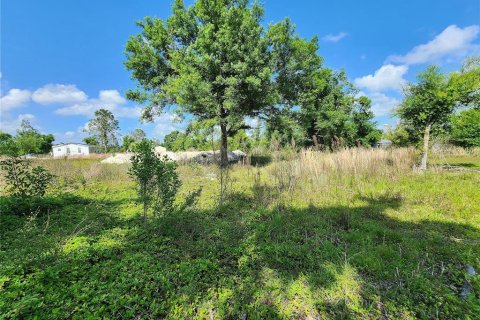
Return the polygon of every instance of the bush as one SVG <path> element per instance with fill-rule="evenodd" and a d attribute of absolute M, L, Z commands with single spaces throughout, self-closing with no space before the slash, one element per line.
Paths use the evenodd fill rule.
<path fill-rule="evenodd" d="M 153 150 L 153 143 L 145 138 L 136 146 L 135 154 L 132 158 L 132 164 L 129 173 L 134 178 L 138 185 L 137 191 L 139 199 L 143 205 L 143 212 L 145 223 L 147 222 L 147 214 L 149 207 L 153 206 L 154 215 L 164 214 L 174 209 L 174 203 L 176 195 L 181 184 L 177 171 L 177 164 L 166 157 L 158 158 Z"/>
<path fill-rule="evenodd" d="M 43 197 L 45 194 L 48 187 L 53 180 L 54 176 L 41 166 L 37 166 L 32 168 L 30 162 L 19 158 L 14 157 L 1 161 L 0 164 L 1 169 L 5 171 L 5 177 L 7 186 L 7 190 L 12 196 L 21 198 L 30 197 Z"/>
<path fill-rule="evenodd" d="M 155 214 L 166 213 L 172 210 L 174 206 L 175 197 L 181 184 L 177 171 L 176 172 L 177 167 L 176 163 L 170 160 L 168 157 L 164 156 L 156 161 L 155 172 L 154 176 L 156 189 L 156 195 L 154 209 Z"/>

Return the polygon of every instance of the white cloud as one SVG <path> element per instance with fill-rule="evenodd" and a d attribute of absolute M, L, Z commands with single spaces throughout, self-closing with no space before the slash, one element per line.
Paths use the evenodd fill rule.
<path fill-rule="evenodd" d="M 23 105 L 30 101 L 31 96 L 31 92 L 27 90 L 15 89 L 10 89 L 7 94 L 1 97 L 0 100 L 0 108 L 2 111 L 6 111 Z"/>
<path fill-rule="evenodd" d="M 161 140 L 169 133 L 175 130 L 185 130 L 187 125 L 187 121 L 183 120 L 184 121 L 179 121 L 178 114 L 167 112 L 162 114 L 154 120 L 155 127 L 153 131 L 154 138 Z"/>
<path fill-rule="evenodd" d="M 348 34 L 349 33 L 341 32 L 337 34 L 329 34 L 323 37 L 322 39 L 327 42 L 337 42 L 341 40 L 347 36 Z"/>
<path fill-rule="evenodd" d="M 14 118 L 7 117 L 3 117 L 2 116 L 0 125 L 1 131 L 6 132 L 11 134 L 15 134 L 16 132 L 20 127 L 22 120 L 29 120 L 33 125 L 35 122 L 35 116 L 31 114 L 21 114 Z"/>
<path fill-rule="evenodd" d="M 80 126 L 74 131 L 68 131 L 60 133 L 54 133 L 55 141 L 55 143 L 79 142 L 80 142 L 84 141 L 83 140 L 87 135 L 84 130 L 88 127 L 88 122 L 83 125 L 84 126 Z"/>
<path fill-rule="evenodd" d="M 99 100 L 105 103 L 118 104 L 122 104 L 126 103 L 126 99 L 122 97 L 117 90 L 101 90 L 99 94 Z"/>
<path fill-rule="evenodd" d="M 64 116 L 81 115 L 91 117 L 96 110 L 103 108 L 109 110 L 117 117 L 132 118 L 139 118 L 141 114 L 141 107 L 128 107 L 123 105 L 126 103 L 125 97 L 124 99 L 117 90 L 100 90 L 98 99 L 91 99 L 65 107 L 56 110 L 56 113 Z"/>
<path fill-rule="evenodd" d="M 59 103 L 64 104 L 70 104 L 82 102 L 87 100 L 87 95 L 82 91 L 78 89 L 75 85 L 53 84 L 48 84 L 38 89 L 33 93 L 32 98 L 34 102 L 44 105 Z"/>
<path fill-rule="evenodd" d="M 479 45 L 473 43 L 480 32 L 480 26 L 476 25 L 469 26 L 462 29 L 454 25 L 450 25 L 432 40 L 425 44 L 418 45 L 405 55 L 395 55 L 391 56 L 386 60 L 389 61 L 410 65 L 414 64 L 429 63 L 437 61 L 443 58 L 452 57 L 462 57 L 479 50 Z"/>
<path fill-rule="evenodd" d="M 369 93 L 367 94 L 363 92 L 359 92 L 356 97 L 362 96 L 366 96 L 370 98 L 372 102 L 371 104 L 371 108 L 377 118 L 378 117 L 387 115 L 391 115 L 395 108 L 400 104 L 400 100 L 394 97 L 388 96 L 382 93 L 376 92 Z"/>
<path fill-rule="evenodd" d="M 405 82 L 404 76 L 408 70 L 408 67 L 404 65 L 396 66 L 389 64 L 384 65 L 379 69 L 372 75 L 368 75 L 355 79 L 354 82 L 358 87 L 367 89 L 370 91 L 375 91 L 377 92 L 391 89 L 396 90 L 400 90 Z"/>

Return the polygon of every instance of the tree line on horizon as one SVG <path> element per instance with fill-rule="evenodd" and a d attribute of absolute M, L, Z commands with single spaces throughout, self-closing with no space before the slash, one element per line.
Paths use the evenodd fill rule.
<path fill-rule="evenodd" d="M 144 106 L 142 119 L 150 121 L 174 105 L 179 115 L 190 113 L 195 119 L 183 133 L 176 131 L 165 137 L 165 145 L 179 150 L 214 144 L 214 127 L 219 128 L 217 143 L 220 149 L 222 167 L 228 165 L 227 152 L 236 135 L 243 134 L 248 127 L 245 123 L 245 117 L 258 117 L 266 123 L 265 138 L 278 141 L 284 145 L 292 143 L 299 146 L 332 149 L 339 147 L 372 146 L 380 139 L 381 133 L 374 122 L 370 98 L 357 96 L 358 90 L 349 82 L 345 70 L 336 71 L 324 66 L 323 59 L 318 53 L 318 38 L 306 39 L 297 34 L 294 25 L 288 18 L 265 27 L 261 24 L 263 16 L 263 5 L 245 0 L 198 0 L 188 7 L 180 0 L 174 0 L 171 15 L 165 20 L 148 17 L 136 23 L 142 31 L 127 40 L 125 66 L 137 84 L 136 88 L 127 92 L 127 98 Z M 418 83 L 407 84 L 404 91 L 405 97 L 395 114 L 401 118 L 400 130 L 390 134 L 408 133 L 404 138 L 406 144 L 417 143 L 418 138 L 424 141 L 421 167 L 425 168 L 430 132 L 442 128 L 446 133 L 448 122 L 458 127 L 451 133 L 456 135 L 461 131 L 475 132 L 475 128 L 465 128 L 476 124 L 469 122 L 476 117 L 480 87 L 480 69 L 478 59 L 469 59 L 458 73 L 444 74 L 434 65 L 418 75 Z M 473 106 L 474 110 L 450 122 L 456 110 Z M 456 139 L 452 141 L 472 147 L 472 140 Z"/>
<path fill-rule="evenodd" d="M 171 107 L 181 117 L 187 114 L 194 116 L 185 131 L 174 131 L 164 137 L 164 146 L 173 151 L 196 149 L 220 149 L 222 166 L 228 165 L 227 150 L 232 149 L 249 149 L 255 146 L 277 144 L 282 147 L 291 146 L 333 150 L 340 147 L 374 146 L 382 135 L 375 122 L 370 99 L 361 95 L 349 80 L 344 70 L 337 71 L 325 66 L 319 52 L 318 38 L 305 39 L 296 33 L 295 26 L 288 18 L 267 27 L 262 26 L 263 8 L 259 3 L 246 0 L 198 0 L 188 7 L 180 0 L 174 0 L 171 15 L 165 20 L 148 17 L 137 23 L 141 31 L 127 40 L 125 66 L 136 83 L 136 88 L 127 92 L 127 98 L 143 105 L 142 121 L 151 121 Z M 430 137 L 443 135 L 450 142 L 465 147 L 479 146 L 480 58 L 469 58 L 460 70 L 447 74 L 432 65 L 418 75 L 418 82 L 405 85 L 403 100 L 395 112 L 401 121 L 397 127 L 382 134 L 398 146 L 414 145 L 423 148 L 422 167 L 426 160 Z M 87 130 L 91 135 L 83 140 L 89 144 L 99 145 L 104 152 L 133 150 L 136 143 L 145 138 L 145 133 L 139 129 L 123 137 L 122 145 L 118 143 L 119 124 L 112 113 L 105 109 L 99 109 L 89 123 Z M 0 137 L 0 152 L 26 133 L 36 129 L 19 130 L 16 137 L 3 133 Z M 47 151 L 44 147 L 16 148 L 21 153 L 41 153 Z M 246 122 L 246 118 L 256 118 L 263 126 L 250 127 Z"/>

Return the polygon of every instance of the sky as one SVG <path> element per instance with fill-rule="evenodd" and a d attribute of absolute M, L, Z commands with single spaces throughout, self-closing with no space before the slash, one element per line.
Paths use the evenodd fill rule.
<path fill-rule="evenodd" d="M 129 36 L 137 34 L 140 30 L 134 23 L 149 15 L 164 19 L 171 13 L 171 0 L 1 0 L 0 15 L 0 73 L 0 131 L 15 133 L 22 119 L 28 119 L 41 133 L 54 133 L 57 142 L 80 142 L 86 136 L 83 129 L 96 110 L 105 106 L 120 120 L 121 136 L 141 127 L 152 138 L 161 139 L 171 131 L 185 128 L 185 121 L 179 123 L 174 115 L 167 112 L 148 125 L 139 121 L 141 107 L 125 99 L 124 93 L 136 85 L 123 65 L 125 60 L 124 49 Z M 324 1 L 312 0 L 263 0 L 265 15 L 263 22 L 265 26 L 289 17 L 296 26 L 298 35 L 307 38 L 318 36 L 320 46 L 319 53 L 324 59 L 325 66 L 344 70 L 362 94 L 372 98 L 372 107 L 379 127 L 388 124 L 395 125 L 396 119 L 390 114 L 402 98 L 401 89 L 406 81 L 415 81 L 415 75 L 430 64 L 436 64 L 446 71 L 457 70 L 466 56 L 480 54 L 480 0 L 399 0 L 395 1 L 351 0 Z"/>

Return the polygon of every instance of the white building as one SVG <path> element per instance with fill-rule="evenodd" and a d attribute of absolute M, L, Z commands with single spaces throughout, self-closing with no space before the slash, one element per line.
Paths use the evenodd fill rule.
<path fill-rule="evenodd" d="M 52 146 L 52 153 L 53 157 L 76 156 L 88 155 L 96 152 L 96 147 L 81 143 L 64 143 L 60 144 L 57 144 Z"/>

